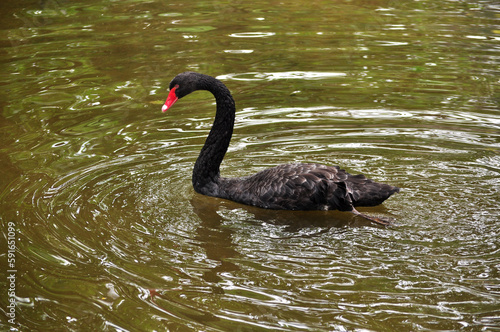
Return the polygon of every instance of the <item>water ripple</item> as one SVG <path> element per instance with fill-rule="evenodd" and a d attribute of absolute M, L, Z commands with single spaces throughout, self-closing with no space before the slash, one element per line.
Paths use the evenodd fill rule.
<path fill-rule="evenodd" d="M 362 7 L 341 2 L 322 2 L 319 9 L 288 1 L 273 7 L 267 2 L 190 2 L 161 4 L 131 0 L 88 4 L 59 1 L 34 3 L 10 2 L 2 21 L 2 114 L 0 118 L 0 191 L 2 236 L 7 237 L 5 223 L 16 224 L 16 318 L 22 330 L 198 330 L 202 331 L 253 330 L 411 330 L 494 330 L 498 328 L 500 246 L 498 225 L 500 180 L 500 118 L 498 112 L 498 5 L 488 0 L 478 3 L 450 1 L 426 2 L 393 2 L 385 9 L 367 1 Z M 244 176 L 274 165 L 299 161 L 338 164 L 352 173 L 363 173 L 375 179 L 400 186 L 402 190 L 383 205 L 362 209 L 367 213 L 395 218 L 399 227 L 379 228 L 349 213 L 334 211 L 268 211 L 194 193 L 190 173 L 214 118 L 213 98 L 205 93 L 191 94 L 165 115 L 159 111 L 172 75 L 187 70 L 201 71 L 222 78 L 234 94 L 238 109 L 233 140 L 220 170 L 224 176 Z"/>
<path fill-rule="evenodd" d="M 318 72 L 296 71 L 292 71 L 288 72 L 255 72 L 232 74 L 227 74 L 216 77 L 221 80 L 232 80 L 245 81 L 274 80 L 299 79 L 304 80 L 315 80 L 332 78 L 343 77 L 347 75 L 345 73 L 327 72 Z"/>

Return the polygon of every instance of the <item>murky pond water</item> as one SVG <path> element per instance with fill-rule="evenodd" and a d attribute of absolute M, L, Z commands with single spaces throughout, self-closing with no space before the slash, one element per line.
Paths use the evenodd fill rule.
<path fill-rule="evenodd" d="M 1 270 L 1 329 L 28 331 L 61 330 L 79 331 L 252 330 L 326 330 L 351 331 L 500 330 L 500 80 L 500 7 L 496 1 L 175 1 L 3 1 L 1 12 L 0 170 Z M 170 79 L 188 69 L 219 77 L 232 90 L 238 109 L 232 144 L 221 169 L 225 176 L 245 175 L 284 162 L 316 162 L 334 165 L 401 187 L 403 192 L 390 198 L 383 206 L 359 210 L 379 216 L 395 218 L 399 227 L 381 228 L 348 213 L 268 211 L 195 194 L 191 186 L 191 169 L 210 127 L 214 111 L 214 100 L 207 92 L 198 92 L 185 98 L 166 114 L 160 113 Z"/>

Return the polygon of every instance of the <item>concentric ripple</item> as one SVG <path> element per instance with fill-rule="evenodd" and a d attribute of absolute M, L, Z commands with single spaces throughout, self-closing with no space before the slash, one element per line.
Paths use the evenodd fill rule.
<path fill-rule="evenodd" d="M 93 1 L 89 3 L 58 1 L 19 1 L 12 1 L 2 8 L 2 50 L 0 138 L 0 222 L 4 239 L 15 230 L 16 327 L 1 320 L 0 330 L 15 328 L 24 331 L 188 331 L 274 330 L 291 331 L 423 331 L 498 330 L 500 297 L 500 230 L 498 225 L 500 181 L 499 50 L 499 7 L 491 1 L 390 2 L 390 6 L 372 2 L 281 2 L 270 6 L 268 1 L 224 2 Z M 244 176 L 275 165 L 292 162 L 315 162 L 339 166 L 403 188 L 381 206 L 361 209 L 366 213 L 395 219 L 397 227 L 381 228 L 344 211 L 268 211 L 194 193 L 191 183 L 191 170 L 214 118 L 214 102 L 211 94 L 200 92 L 184 97 L 166 115 L 160 112 L 170 78 L 185 70 L 199 71 L 221 78 L 233 92 L 238 111 L 231 145 L 220 170 L 224 176 Z M 4 267 L 8 249 L 2 247 L 0 267 Z M 8 299 L 4 293 L 0 299 L 3 316 Z"/>

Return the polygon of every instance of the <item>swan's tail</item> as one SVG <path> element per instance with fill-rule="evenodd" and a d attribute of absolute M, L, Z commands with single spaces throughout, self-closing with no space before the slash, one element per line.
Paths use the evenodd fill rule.
<path fill-rule="evenodd" d="M 386 184 L 374 182 L 373 180 L 366 178 L 363 174 L 352 176 L 351 174 L 346 181 L 350 190 L 353 207 L 364 206 L 375 206 L 381 204 L 393 194 L 399 192 L 400 188 Z"/>

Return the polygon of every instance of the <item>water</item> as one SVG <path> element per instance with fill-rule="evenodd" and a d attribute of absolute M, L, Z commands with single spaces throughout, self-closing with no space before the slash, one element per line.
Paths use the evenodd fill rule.
<path fill-rule="evenodd" d="M 1 4 L 1 37 L 0 195 L 2 232 L 1 269 L 1 330 L 39 331 L 48 330 L 160 331 L 171 330 L 321 330 L 352 331 L 500 330 L 500 245 L 499 236 L 500 142 L 499 83 L 500 8 L 495 1 L 366 1 L 224 2 L 218 1 L 178 2 L 140 1 L 32 2 L 17 1 Z M 381 228 L 348 213 L 267 211 L 193 193 L 190 171 L 211 125 L 214 107 L 210 94 L 200 91 L 179 101 L 167 114 L 160 113 L 170 79 L 188 69 L 220 77 L 232 91 L 238 107 L 235 132 L 221 172 L 228 176 L 247 175 L 273 165 L 291 162 L 316 162 L 336 165 L 403 188 L 382 206 L 359 210 L 378 216 L 395 218 L 399 227 Z"/>

